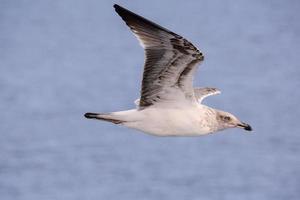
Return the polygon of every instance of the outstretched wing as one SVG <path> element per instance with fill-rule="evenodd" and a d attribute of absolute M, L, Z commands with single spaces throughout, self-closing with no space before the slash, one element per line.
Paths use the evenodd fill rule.
<path fill-rule="evenodd" d="M 205 87 L 203 88 L 194 88 L 194 91 L 195 97 L 200 104 L 203 100 L 204 99 L 209 96 L 216 95 L 221 93 L 221 91 L 216 88 Z M 134 104 L 138 107 L 140 103 L 140 99 L 136 99 L 134 102 Z"/>
<path fill-rule="evenodd" d="M 216 95 L 221 93 L 221 91 L 216 88 L 204 87 L 206 88 L 194 88 L 194 91 L 195 97 L 198 101 L 200 104 L 203 100 L 203 99 L 209 96 Z"/>
<path fill-rule="evenodd" d="M 193 75 L 197 68 L 197 64 L 204 59 L 203 54 L 192 44 L 184 38 L 126 9 L 118 5 L 113 5 L 116 11 L 126 23 L 137 37 L 141 44 L 144 48 L 146 57 L 143 76 L 141 92 L 141 96 L 139 104 L 140 108 L 146 107 L 162 101 L 172 101 L 176 102 L 182 100 L 196 101 L 192 86 L 193 82 Z"/>

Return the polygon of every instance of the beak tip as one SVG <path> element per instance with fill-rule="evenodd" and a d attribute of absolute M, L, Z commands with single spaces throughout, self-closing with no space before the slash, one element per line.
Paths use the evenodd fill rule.
<path fill-rule="evenodd" d="M 251 131 L 253 130 L 251 126 L 249 124 L 245 123 L 240 123 L 238 126 L 244 129 L 244 130 Z"/>
<path fill-rule="evenodd" d="M 249 125 L 245 126 L 244 129 L 248 131 L 252 131 L 253 130 L 251 126 Z"/>

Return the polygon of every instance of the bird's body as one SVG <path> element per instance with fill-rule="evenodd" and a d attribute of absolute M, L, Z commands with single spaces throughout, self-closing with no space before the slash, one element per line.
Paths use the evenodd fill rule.
<path fill-rule="evenodd" d="M 208 117 L 214 117 L 215 113 L 213 109 L 203 105 L 196 105 L 195 107 L 191 106 L 184 106 L 176 108 L 169 107 L 153 106 L 149 108 L 141 110 L 135 109 L 111 113 L 106 116 L 102 114 L 102 117 L 117 119 L 122 125 L 142 131 L 148 133 L 158 136 L 191 136 L 204 135 L 212 130 L 217 127 L 217 123 L 213 120 L 207 122 Z"/>
<path fill-rule="evenodd" d="M 219 94 L 219 90 L 215 88 L 193 88 L 193 76 L 197 69 L 198 64 L 204 59 L 203 54 L 192 44 L 184 38 L 128 10 L 117 5 L 114 6 L 117 12 L 131 29 L 137 37 L 145 50 L 146 58 L 143 77 L 141 93 L 141 98 L 136 100 L 137 108 L 130 110 L 108 113 L 86 113 L 85 117 L 107 121 L 117 124 L 121 124 L 128 127 L 140 130 L 147 133 L 158 136 L 195 136 L 204 135 L 228 128 L 241 127 L 248 131 L 252 128 L 247 124 L 239 121 L 236 117 L 229 113 L 217 110 L 201 104 L 202 100 L 208 96 Z"/>

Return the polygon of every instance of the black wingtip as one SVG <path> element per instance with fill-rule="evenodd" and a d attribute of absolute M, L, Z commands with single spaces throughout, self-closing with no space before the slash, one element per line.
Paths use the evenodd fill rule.
<path fill-rule="evenodd" d="M 117 4 L 114 4 L 113 6 L 118 14 L 132 30 L 136 29 L 136 27 L 139 27 L 142 29 L 146 28 L 149 29 L 154 29 L 152 30 L 158 29 L 162 31 L 166 32 L 173 35 L 178 35 L 171 31 L 149 20 Z M 140 27 L 145 27 L 143 28 Z"/>
<path fill-rule="evenodd" d="M 116 12 L 119 13 L 121 11 L 128 10 L 122 7 L 117 4 L 114 4 L 113 7 L 114 7 Z"/>
<path fill-rule="evenodd" d="M 136 14 L 130 11 L 123 7 L 118 5 L 119 4 L 115 4 L 112 6 L 116 9 L 114 10 L 121 16 L 128 15 L 132 14 L 130 15 L 136 15 Z"/>
<path fill-rule="evenodd" d="M 120 7 L 118 4 L 114 4 L 113 7 L 116 9 Z"/>
<path fill-rule="evenodd" d="M 99 114 L 95 113 L 85 113 L 84 116 L 89 119 L 96 118 L 96 116 Z"/>

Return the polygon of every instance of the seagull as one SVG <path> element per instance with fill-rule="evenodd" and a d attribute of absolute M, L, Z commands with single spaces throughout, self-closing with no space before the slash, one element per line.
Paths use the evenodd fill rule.
<path fill-rule="evenodd" d="M 115 10 L 125 22 L 137 38 L 145 51 L 145 60 L 140 99 L 135 101 L 136 109 L 107 113 L 86 113 L 85 118 L 101 120 L 139 130 L 146 133 L 157 136 L 202 136 L 229 128 L 233 128 L 238 127 L 248 131 L 252 130 L 250 125 L 241 121 L 231 113 L 212 108 L 202 104 L 203 99 L 209 96 L 221 93 L 218 89 L 209 87 L 197 88 L 193 88 L 193 77 L 199 65 L 204 59 L 204 55 L 191 42 L 179 35 L 116 4 L 114 6 Z"/>

